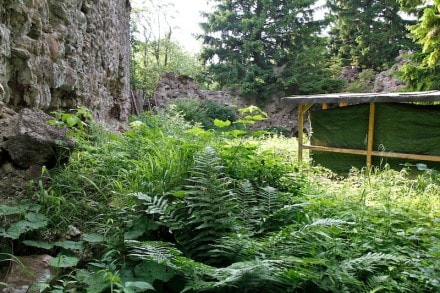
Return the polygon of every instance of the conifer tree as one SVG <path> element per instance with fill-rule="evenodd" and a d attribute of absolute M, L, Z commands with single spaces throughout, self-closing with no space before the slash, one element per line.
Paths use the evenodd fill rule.
<path fill-rule="evenodd" d="M 406 0 L 401 0 L 402 7 L 408 11 L 419 12 L 420 17 L 418 23 L 410 27 L 411 35 L 416 43 L 422 45 L 422 49 L 413 53 L 409 57 L 412 63 L 404 65 L 401 69 L 399 75 L 402 79 L 406 81 L 409 90 L 429 90 L 440 89 L 440 0 L 429 1 L 423 0 L 412 1 Z"/>
<path fill-rule="evenodd" d="M 338 58 L 342 65 L 351 65 L 366 69 L 383 70 L 393 63 L 398 55 L 400 50 L 408 50 L 414 47 L 413 43 L 407 35 L 408 31 L 406 27 L 412 22 L 401 17 L 400 3 L 396 0 L 327 0 L 327 6 L 330 11 L 329 16 L 332 27 L 330 33 L 331 38 L 330 46 L 332 54 Z"/>
<path fill-rule="evenodd" d="M 226 87 L 240 90 L 241 94 L 246 96 L 263 97 L 300 93 L 325 92 L 333 90 L 339 85 L 325 75 L 325 40 L 319 35 L 322 23 L 313 19 L 313 6 L 318 0 L 214 0 L 216 7 L 212 13 L 205 14 L 206 22 L 200 25 L 205 33 L 200 36 L 203 40 L 205 46 L 201 56 L 209 66 L 214 79 L 221 87 Z"/>

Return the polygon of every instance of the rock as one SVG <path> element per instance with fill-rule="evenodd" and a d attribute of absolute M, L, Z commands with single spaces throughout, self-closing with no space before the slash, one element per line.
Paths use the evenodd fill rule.
<path fill-rule="evenodd" d="M 17 111 L 25 107 L 46 110 L 69 110 L 78 106 L 85 106 L 91 110 L 97 120 L 114 123 L 127 121 L 130 111 L 130 74 L 129 69 L 130 47 L 130 33 L 129 24 L 131 7 L 128 0 L 89 1 L 81 0 L 35 0 L 29 1 L 1 0 L 0 9 L 0 101 Z"/>
<path fill-rule="evenodd" d="M 401 50 L 398 57 L 396 59 L 396 64 L 389 69 L 379 73 L 376 75 L 374 83 L 373 92 L 397 92 L 405 87 L 405 83 L 393 76 L 393 72 L 399 70 L 401 66 L 407 62 L 404 56 L 409 52 Z"/>
<path fill-rule="evenodd" d="M 224 105 L 242 108 L 252 105 L 256 105 L 256 101 L 245 100 L 237 94 L 230 91 L 224 91 L 202 90 L 198 88 L 194 80 L 189 77 L 180 75 L 174 72 L 170 72 L 162 75 L 158 84 L 156 90 L 152 99 L 147 99 L 144 108 L 151 110 L 156 107 L 162 107 L 173 100 L 181 98 L 190 98 L 202 100 L 211 100 Z M 280 126 L 289 129 L 293 127 L 297 124 L 297 108 L 290 106 L 281 106 L 279 99 L 275 99 L 261 108 L 268 114 L 269 118 L 265 121 L 261 121 L 252 128 L 263 128 L 271 126 Z M 137 96 L 142 96 L 138 92 Z"/>
<path fill-rule="evenodd" d="M 22 169 L 27 169 L 33 165 L 54 165 L 57 156 L 63 150 L 73 147 L 73 141 L 66 138 L 66 130 L 45 123 L 53 118 L 40 110 L 32 110 L 25 108 L 17 115 L 11 117 L 5 127 L 0 127 L 0 136 L 4 140 L 0 142 L 0 148 L 7 153 L 12 163 Z"/>
<path fill-rule="evenodd" d="M 18 257 L 17 261 L 12 261 L 5 278 L 0 278 L 1 281 L 9 285 L 9 288 L 3 288 L 1 292 L 10 293 L 40 292 L 40 290 L 36 291 L 32 289 L 32 285 L 42 284 L 51 280 L 55 277 L 55 270 L 48 264 L 52 257 L 48 255 L 36 255 L 32 256 L 28 256 Z"/>

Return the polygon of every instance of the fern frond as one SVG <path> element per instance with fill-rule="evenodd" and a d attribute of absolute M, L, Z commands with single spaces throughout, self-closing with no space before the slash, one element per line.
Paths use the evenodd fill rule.
<path fill-rule="evenodd" d="M 323 218 L 321 219 L 317 219 L 315 220 L 311 223 L 305 226 L 304 228 L 307 228 L 321 226 L 329 227 L 334 226 L 352 225 L 356 224 L 353 222 L 349 222 L 341 219 Z"/>
<path fill-rule="evenodd" d="M 154 214 L 163 215 L 167 212 L 168 206 L 168 200 L 161 196 L 155 196 L 153 197 L 149 195 L 143 193 L 137 192 L 139 193 L 132 193 L 131 195 L 135 197 L 141 201 L 143 205 L 144 205 L 148 208 L 144 211 L 148 214 Z"/>
<path fill-rule="evenodd" d="M 236 288 L 238 292 L 244 290 L 250 292 L 254 291 L 265 292 L 274 292 L 279 290 L 285 286 L 285 283 L 282 277 L 283 265 L 283 261 L 277 260 L 272 260 L 255 260 L 235 263 L 225 268 L 217 269 L 214 274 L 219 281 L 215 283 L 214 288 L 219 289 Z"/>
<path fill-rule="evenodd" d="M 178 242 L 189 256 L 193 257 L 198 260 L 204 260 L 210 263 L 221 261 L 212 257 L 209 252 L 212 248 L 223 236 L 227 235 L 236 229 L 237 223 L 236 213 L 237 207 L 236 195 L 230 187 L 230 178 L 224 176 L 222 163 L 213 149 L 208 147 L 203 151 L 197 154 L 195 161 L 195 165 L 190 172 L 191 176 L 188 180 L 187 192 L 182 202 L 177 205 L 168 216 L 169 227 Z"/>
<path fill-rule="evenodd" d="M 153 241 L 145 241 L 141 242 L 132 240 L 129 240 L 124 242 L 128 247 L 132 249 L 129 256 L 144 260 L 149 260 L 172 267 L 177 269 L 174 264 L 177 257 L 183 254 L 170 243 Z"/>
<path fill-rule="evenodd" d="M 343 261 L 341 264 L 341 269 L 352 272 L 368 272 L 372 273 L 376 270 L 378 266 L 384 265 L 388 266 L 397 262 L 401 261 L 401 258 L 390 254 L 380 253 L 374 253 L 368 252 L 368 253 L 360 257 Z"/>
<path fill-rule="evenodd" d="M 204 283 L 203 278 L 213 280 L 212 276 L 215 268 L 195 261 L 189 258 L 184 257 L 181 251 L 174 247 L 171 243 L 155 241 L 145 241 L 141 242 L 137 241 L 125 241 L 126 245 L 132 250 L 128 256 L 143 260 L 149 260 L 173 269 L 181 273 L 189 280 Z"/>
<path fill-rule="evenodd" d="M 258 194 L 258 200 L 260 205 L 263 206 L 267 214 L 270 214 L 277 210 L 281 208 L 284 204 L 280 197 L 279 198 L 278 193 L 276 189 L 270 186 L 266 186 L 266 187 L 260 189 L 259 193 Z"/>

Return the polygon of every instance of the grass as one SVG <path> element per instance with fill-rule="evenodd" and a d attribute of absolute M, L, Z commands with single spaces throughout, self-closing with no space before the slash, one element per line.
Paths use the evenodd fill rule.
<path fill-rule="evenodd" d="M 141 292 L 153 287 L 159 292 L 201 291 L 216 292 L 244 291 L 275 292 L 432 292 L 440 289 L 440 194 L 439 173 L 434 171 L 413 175 L 408 170 L 396 171 L 390 169 L 352 170 L 347 177 L 340 177 L 325 169 L 296 161 L 296 139 L 279 136 L 227 138 L 220 133 L 202 130 L 187 123 L 172 109 L 157 115 L 147 114 L 137 117 L 130 130 L 122 134 L 111 133 L 98 128 L 77 134 L 77 148 L 67 164 L 46 174 L 49 185 L 37 184 L 30 196 L 41 205 L 40 211 L 50 219 L 46 232 L 22 234 L 18 240 L 58 241 L 61 235 L 65 235 L 70 224 L 82 231 L 81 240 L 87 244 L 82 251 L 74 251 L 81 263 L 65 270 L 54 290 L 74 290 L 94 292 Z"/>

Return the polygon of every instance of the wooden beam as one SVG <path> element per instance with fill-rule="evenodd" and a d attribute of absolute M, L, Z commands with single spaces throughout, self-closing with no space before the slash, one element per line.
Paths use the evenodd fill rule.
<path fill-rule="evenodd" d="M 366 163 L 367 167 L 370 167 L 372 163 L 372 158 L 373 146 L 374 136 L 375 116 L 375 104 L 376 103 L 372 102 L 370 103 L 369 116 L 368 136 L 367 141 L 367 154 Z"/>
<path fill-rule="evenodd" d="M 426 161 L 431 161 L 440 162 L 440 156 L 426 155 L 415 154 L 401 153 L 390 152 L 378 151 L 372 151 L 371 154 L 372 156 L 383 157 L 399 158 L 406 159 Z M 342 153 L 360 155 L 367 155 L 367 150 L 353 149 L 340 148 L 308 145 L 303 145 L 303 149 L 309 149 L 319 151 L 329 152 Z"/>
<path fill-rule="evenodd" d="M 440 162 L 440 156 L 427 155 L 413 154 L 401 153 L 387 152 L 377 151 L 373 151 L 372 154 L 373 156 L 386 157 L 397 158 L 408 159 L 426 161 L 431 161 Z"/>
<path fill-rule="evenodd" d="M 303 145 L 304 150 L 305 149 L 308 149 L 327 152 L 343 153 L 350 154 L 363 155 L 367 155 L 367 151 L 365 150 L 353 149 L 339 148 L 333 147 L 329 147 L 310 145 Z"/>

